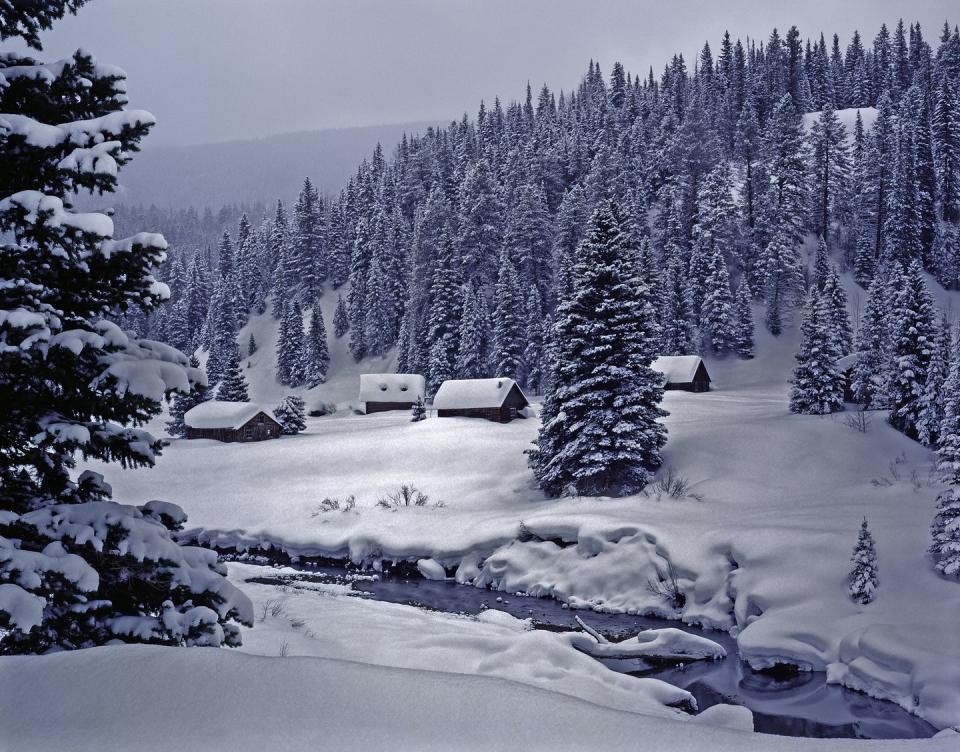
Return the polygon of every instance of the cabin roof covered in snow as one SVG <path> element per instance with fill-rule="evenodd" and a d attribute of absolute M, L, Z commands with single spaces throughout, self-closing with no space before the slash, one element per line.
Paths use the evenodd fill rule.
<path fill-rule="evenodd" d="M 661 356 L 655 359 L 651 365 L 653 370 L 663 374 L 665 383 L 675 384 L 692 382 L 702 361 L 701 356 L 691 355 L 681 356 Z"/>
<path fill-rule="evenodd" d="M 501 377 L 499 378 L 452 380 L 448 380 L 442 383 L 433 400 L 433 408 L 447 410 L 458 409 L 500 408 L 513 388 L 516 387 L 522 396 L 526 399 L 518 385 L 510 378 Z"/>
<path fill-rule="evenodd" d="M 210 400 L 197 405 L 184 414 L 184 422 L 188 427 L 198 429 L 238 429 L 259 413 L 263 412 L 274 421 L 268 410 L 261 405 L 250 402 L 233 402 Z"/>
<path fill-rule="evenodd" d="M 359 401 L 364 402 L 415 402 L 418 397 L 425 398 L 425 380 L 423 376 L 418 374 L 402 374 L 386 373 L 384 374 L 361 374 Z"/>

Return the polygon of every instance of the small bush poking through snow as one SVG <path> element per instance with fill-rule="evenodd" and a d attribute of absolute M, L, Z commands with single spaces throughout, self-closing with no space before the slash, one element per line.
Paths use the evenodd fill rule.
<path fill-rule="evenodd" d="M 336 413 L 337 408 L 335 403 L 321 403 L 312 408 L 308 413 L 310 417 L 320 417 Z"/>
<path fill-rule="evenodd" d="M 870 430 L 872 423 L 872 415 L 867 411 L 863 409 L 847 413 L 844 418 L 844 424 L 850 429 L 860 433 L 866 433 Z"/>
<path fill-rule="evenodd" d="M 852 599 L 861 604 L 867 604 L 874 600 L 876 590 L 878 586 L 877 565 L 877 558 L 874 540 L 868 528 L 867 518 L 864 518 L 862 523 L 857 542 L 851 560 L 855 566 L 849 576 L 848 591 Z"/>
<path fill-rule="evenodd" d="M 668 563 L 667 569 L 666 573 L 658 572 L 658 578 L 648 580 L 648 589 L 652 594 L 661 598 L 669 604 L 673 609 L 682 609 L 686 603 L 686 597 L 679 586 L 677 573 L 673 563 Z"/>
<path fill-rule="evenodd" d="M 334 511 L 347 512 L 352 511 L 356 505 L 356 500 L 354 495 L 350 495 L 342 498 L 338 497 L 325 497 L 320 503 L 312 515 L 315 517 L 321 514 Z"/>
<path fill-rule="evenodd" d="M 688 478 L 675 472 L 672 467 L 667 467 L 657 480 L 644 490 L 644 495 L 655 497 L 658 501 L 664 497 L 676 499 L 689 498 L 698 501 L 703 501 L 703 495 L 692 490 L 693 485 Z"/>
<path fill-rule="evenodd" d="M 389 493 L 385 496 L 379 498 L 377 502 L 377 506 L 388 509 L 397 509 L 405 507 L 424 507 L 429 505 L 436 507 L 444 507 L 443 501 L 436 501 L 431 505 L 429 497 L 424 493 L 411 484 L 403 484 L 395 491 Z"/>

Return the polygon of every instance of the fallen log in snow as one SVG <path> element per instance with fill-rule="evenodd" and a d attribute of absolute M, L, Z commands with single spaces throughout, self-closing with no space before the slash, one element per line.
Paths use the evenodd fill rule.
<path fill-rule="evenodd" d="M 726 651 L 723 646 L 709 639 L 674 628 L 652 629 L 643 631 L 635 636 L 619 642 L 611 642 L 589 627 L 579 616 L 575 618 L 584 631 L 566 634 L 573 647 L 594 657 L 601 658 L 644 658 L 675 661 L 702 660 L 718 660 L 726 656 Z"/>

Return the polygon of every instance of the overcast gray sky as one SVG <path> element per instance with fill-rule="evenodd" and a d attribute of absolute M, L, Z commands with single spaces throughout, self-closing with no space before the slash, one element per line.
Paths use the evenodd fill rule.
<path fill-rule="evenodd" d="M 921 22 L 929 42 L 936 44 L 944 20 L 960 21 L 958 0 L 711 0 L 472 0 L 93 0 L 74 18 L 67 18 L 44 36 L 47 57 L 63 57 L 79 46 L 127 70 L 132 105 L 151 110 L 160 121 L 150 140 L 153 145 L 202 143 L 321 128 L 454 118 L 499 94 L 504 101 L 521 97 L 527 78 L 536 87 L 546 81 L 554 90 L 574 87 L 590 58 L 600 60 L 606 73 L 617 58 L 633 71 L 660 70 L 675 50 L 691 56 L 708 39 L 714 51 L 725 28 L 735 36 L 765 38 L 775 25 L 782 31 L 796 23 L 804 37 L 837 31 L 844 45 L 855 27 L 870 41 L 883 20 L 892 27 L 900 16 Z"/>

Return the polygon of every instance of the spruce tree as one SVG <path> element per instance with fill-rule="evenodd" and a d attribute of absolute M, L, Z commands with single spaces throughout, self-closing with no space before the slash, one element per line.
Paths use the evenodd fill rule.
<path fill-rule="evenodd" d="M 227 347 L 225 356 L 223 376 L 218 386 L 217 393 L 217 400 L 231 402 L 248 402 L 249 398 L 246 380 L 241 369 L 241 359 L 238 345 L 235 337 Z"/>
<path fill-rule="evenodd" d="M 917 425 L 918 440 L 927 447 L 936 446 L 945 414 L 945 403 L 951 398 L 943 391 L 950 374 L 951 360 L 951 329 L 945 315 L 936 330 L 933 349 L 927 367 L 921 407 Z"/>
<path fill-rule="evenodd" d="M 543 421 L 531 463 L 541 488 L 552 497 L 569 492 L 581 495 L 625 495 L 641 491 L 661 462 L 660 450 L 666 441 L 666 430 L 657 420 L 665 413 L 659 406 L 662 396 L 659 376 L 649 367 L 652 359 L 647 343 L 652 327 L 649 309 L 634 304 L 639 285 L 625 249 L 626 242 L 617 205 L 607 201 L 594 212 L 576 264 L 574 288 L 568 300 L 561 301 L 551 338 L 556 348 L 551 365 L 550 391 L 546 394 Z"/>
<path fill-rule="evenodd" d="M 887 406 L 888 398 L 885 381 L 882 377 L 888 349 L 888 330 L 887 319 L 889 311 L 889 288 L 885 279 L 876 276 L 871 283 L 868 292 L 865 311 L 860 324 L 856 346 L 859 356 L 854 367 L 852 383 L 851 387 L 855 401 L 867 408 L 881 408 Z"/>
<path fill-rule="evenodd" d="M 801 328 L 802 338 L 800 352 L 795 356 L 798 364 L 794 369 L 790 397 L 790 410 L 795 413 L 810 414 L 829 414 L 843 409 L 843 380 L 835 365 L 839 356 L 834 339 L 830 331 L 829 313 L 824 298 L 813 289 L 808 298 L 804 320 Z"/>
<path fill-rule="evenodd" d="M 455 378 L 457 357 L 459 350 L 459 334 L 464 295 L 458 260 L 454 258 L 454 249 L 448 238 L 442 244 L 431 287 L 431 303 L 429 311 L 428 338 L 430 345 L 427 373 L 428 393 L 433 395 L 444 381 Z"/>
<path fill-rule="evenodd" d="M 813 273 L 813 283 L 819 291 L 823 290 L 830 275 L 829 253 L 823 235 L 818 238 L 818 247 L 814 258 Z"/>
<path fill-rule="evenodd" d="M 257 349 L 257 344 L 253 333 L 251 332 L 248 342 L 247 353 L 248 357 L 255 353 Z"/>
<path fill-rule="evenodd" d="M 891 412 L 889 418 L 891 425 L 913 438 L 917 437 L 917 425 L 921 412 L 927 369 L 935 344 L 936 322 L 932 299 L 926 287 L 919 261 L 914 261 L 902 277 L 902 288 L 896 300 L 893 312 L 891 350 L 892 372 L 890 379 Z"/>
<path fill-rule="evenodd" d="M 337 339 L 342 338 L 349 330 L 349 320 L 347 312 L 347 307 L 342 297 L 338 295 L 338 300 L 334 316 L 334 334 Z"/>
<path fill-rule="evenodd" d="M 412 405 L 411 412 L 411 422 L 419 422 L 426 419 L 426 408 L 422 396 L 418 395 L 416 402 Z"/>
<path fill-rule="evenodd" d="M 960 497 L 957 493 L 957 486 L 952 486 L 939 495 L 937 501 L 937 511 L 931 526 L 931 543 L 929 552 L 933 558 L 935 569 L 946 577 L 960 577 Z"/>
<path fill-rule="evenodd" d="M 711 262 L 711 270 L 706 280 L 705 291 L 701 319 L 701 327 L 705 346 L 720 354 L 731 352 L 736 348 L 736 324 L 733 300 L 726 265 L 719 251 L 715 250 Z"/>
<path fill-rule="evenodd" d="M 849 315 L 847 308 L 847 297 L 838 273 L 835 267 L 831 267 L 822 290 L 824 302 L 828 317 L 830 333 L 837 351 L 840 357 L 850 353 L 852 348 L 852 332 Z"/>
<path fill-rule="evenodd" d="M 210 395 L 205 385 L 201 383 L 196 383 L 188 394 L 178 393 L 170 403 L 169 412 L 170 419 L 165 426 L 169 435 L 180 439 L 186 436 L 186 426 L 184 422 L 184 414 L 197 405 L 210 399 Z M 195 356 L 190 357 L 190 366 L 199 370 L 199 362 Z"/>
<path fill-rule="evenodd" d="M 306 367 L 305 372 L 306 384 L 310 389 L 326 381 L 329 366 L 330 358 L 327 340 L 327 331 L 318 299 L 313 302 L 306 345 Z"/>
<path fill-rule="evenodd" d="M 743 359 L 751 359 L 754 355 L 754 324 L 752 304 L 750 293 L 745 277 L 742 277 L 737 288 L 734 305 L 734 345 L 736 354 Z"/>
<path fill-rule="evenodd" d="M 170 293 L 150 272 L 163 264 L 166 242 L 161 235 L 146 233 L 115 240 L 113 220 L 104 213 L 78 213 L 69 202 L 78 193 L 114 194 L 118 174 L 156 121 L 147 111 L 125 110 L 125 75 L 117 68 L 101 64 L 81 50 L 67 61 L 48 66 L 10 51 L 3 56 L 4 70 L 17 70 L 0 90 L 3 130 L 0 140 L 0 304 L 0 448 L 0 591 L 0 654 L 51 652 L 117 642 L 149 642 L 171 645 L 239 645 L 241 636 L 235 622 L 253 623 L 251 601 L 225 579 L 215 552 L 179 545 L 173 537 L 187 517 L 177 505 L 154 501 L 138 507 L 111 502 L 111 489 L 100 474 L 87 470 L 76 472 L 76 457 L 138 468 L 152 465 L 163 444 L 141 427 L 160 412 L 163 396 L 188 392 L 205 380 L 180 351 L 121 330 L 111 319 L 124 314 L 151 313 Z M 0 15 L 0 37 L 19 36 L 38 47 L 37 33 L 81 2 L 7 3 Z"/>
<path fill-rule="evenodd" d="M 459 348 L 456 361 L 456 373 L 458 378 L 465 379 L 479 378 L 485 375 L 486 364 L 483 357 L 483 342 L 484 334 L 481 330 L 482 323 L 478 307 L 477 297 L 471 284 L 465 288 L 463 309 L 459 332 Z"/>
<path fill-rule="evenodd" d="M 853 600 L 862 605 L 868 604 L 874 600 L 878 585 L 877 562 L 877 556 L 874 540 L 869 530 L 866 518 L 864 518 L 858 536 L 858 540 L 851 558 L 853 568 L 848 577 L 848 593 Z"/>
<path fill-rule="evenodd" d="M 273 411 L 273 415 L 281 425 L 281 432 L 286 435 L 295 435 L 306 429 L 306 420 L 305 403 L 302 398 L 294 395 L 289 395 L 283 399 Z"/>
<path fill-rule="evenodd" d="M 307 369 L 306 358 L 307 354 L 303 326 L 303 317 L 299 304 L 295 301 L 283 307 L 281 326 L 279 330 L 276 353 L 277 359 L 277 378 L 280 383 L 289 386 L 300 386 L 305 382 Z"/>
<path fill-rule="evenodd" d="M 327 276 L 327 265 L 324 250 L 323 204 L 318 192 L 308 176 L 304 182 L 293 210 L 293 220 L 290 241 L 291 263 L 299 283 L 305 287 L 308 295 L 314 298 L 319 294 L 321 285 Z"/>
<path fill-rule="evenodd" d="M 850 165 L 846 129 L 837 117 L 832 107 L 828 105 L 814 122 L 809 137 L 811 145 L 811 171 L 813 179 L 813 228 L 822 240 L 828 238 L 834 223 L 840 215 L 840 209 L 849 181 Z"/>
<path fill-rule="evenodd" d="M 800 263 L 795 247 L 790 244 L 788 233 L 777 231 L 766 248 L 765 261 L 764 298 L 766 305 L 766 324 L 770 332 L 776 336 L 780 334 L 789 317 L 802 285 L 802 275 Z"/>
<path fill-rule="evenodd" d="M 492 358 L 494 370 L 497 376 L 516 378 L 520 369 L 524 345 L 524 341 L 522 298 L 517 271 L 505 247 L 501 254 L 497 283 L 495 289 L 495 305 L 493 313 L 493 349 Z"/>

